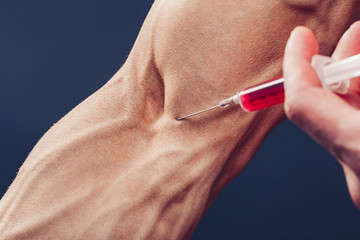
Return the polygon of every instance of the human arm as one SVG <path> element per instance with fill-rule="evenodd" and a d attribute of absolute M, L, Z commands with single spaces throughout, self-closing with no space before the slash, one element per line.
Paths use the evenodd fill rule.
<path fill-rule="evenodd" d="M 318 52 L 318 44 L 312 32 L 304 28 L 297 28 L 294 31 L 287 45 L 284 62 L 285 88 L 286 97 L 285 108 L 287 116 L 296 124 L 305 131 L 330 152 L 334 157 L 338 159 L 344 171 L 350 194 L 356 206 L 360 209 L 360 130 L 358 126 L 360 105 L 359 90 L 359 79 L 353 79 L 348 94 L 344 95 L 339 95 L 322 89 L 319 79 L 310 66 L 311 57 Z M 336 60 L 340 60 L 360 53 L 360 46 L 359 42 L 360 34 L 360 22 L 356 22 L 343 36 L 338 45 L 332 57 Z"/>
<path fill-rule="evenodd" d="M 209 2 L 184 1 L 180 4 L 170 6 L 158 3 L 147 20 L 136 44 L 128 60 L 119 73 L 104 87 L 69 114 L 48 132 L 30 155 L 11 188 L 2 201 L 6 226 L 0 232 L 23 238 L 31 235 L 40 237 L 56 235 L 60 238 L 112 238 L 118 234 L 125 238 L 181 238 L 192 230 L 203 213 L 217 194 L 245 165 L 260 144 L 266 133 L 282 115 L 281 107 L 256 113 L 246 114 L 237 109 L 229 109 L 224 112 L 216 112 L 180 123 L 174 121 L 175 117 L 206 107 L 248 85 L 280 74 L 282 52 L 287 30 L 283 27 L 297 11 L 280 10 L 273 5 L 251 6 L 250 10 L 236 1 L 230 1 L 222 8 L 223 3 Z M 270 12 L 282 12 L 288 16 L 285 23 L 277 19 L 271 19 Z M 248 15 L 240 16 L 240 7 L 246 10 Z M 228 29 L 223 29 L 221 25 L 228 25 Z M 233 125 L 234 119 L 239 125 Z M 192 173 L 198 177 L 194 179 Z M 187 188 L 181 186 L 192 185 Z"/>

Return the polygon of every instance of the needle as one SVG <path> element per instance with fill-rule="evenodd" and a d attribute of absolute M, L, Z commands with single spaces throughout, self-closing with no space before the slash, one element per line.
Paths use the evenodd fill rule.
<path fill-rule="evenodd" d="M 180 121 L 186 119 L 186 118 L 194 116 L 198 114 L 212 110 L 216 108 L 221 107 L 221 105 L 216 105 L 218 106 L 214 106 L 210 108 L 194 113 L 180 118 L 175 119 L 178 121 Z"/>
<path fill-rule="evenodd" d="M 222 101 L 217 105 L 213 107 L 182 117 L 175 119 L 178 121 L 206 112 L 219 107 L 224 108 L 229 106 L 240 105 L 242 109 L 249 112 L 263 109 L 284 102 L 284 77 L 278 77 L 247 88 L 239 92 L 235 95 Z M 319 76 L 323 86 L 326 89 L 341 94 L 346 94 L 348 90 L 351 78 L 352 79 L 360 76 L 360 54 L 335 62 L 329 57 L 318 55 L 314 55 L 312 59 L 312 64 L 315 71 Z"/>
<path fill-rule="evenodd" d="M 224 108 L 238 104 L 239 104 L 237 98 L 238 100 L 239 96 L 238 94 L 234 96 L 229 98 L 222 101 L 217 105 L 212 107 L 195 113 L 179 118 L 178 118 L 175 120 L 179 121 L 183 120 L 189 117 L 195 116 L 195 115 L 209 111 L 219 107 Z"/>

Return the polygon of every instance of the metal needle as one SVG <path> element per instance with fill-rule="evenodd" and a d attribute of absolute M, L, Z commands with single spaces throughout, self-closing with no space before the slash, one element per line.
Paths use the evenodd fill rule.
<path fill-rule="evenodd" d="M 189 117 L 191 117 L 195 115 L 209 111 L 219 107 L 221 107 L 221 105 L 218 105 L 213 107 L 197 112 L 180 118 L 175 119 L 178 121 L 185 119 Z"/>

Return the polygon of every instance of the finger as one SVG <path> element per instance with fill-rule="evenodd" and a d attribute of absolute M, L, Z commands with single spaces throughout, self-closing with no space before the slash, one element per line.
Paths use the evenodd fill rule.
<path fill-rule="evenodd" d="M 338 61 L 339 60 L 355 55 L 360 53 L 360 40 L 359 42 L 360 36 L 360 21 L 358 21 L 351 25 L 351 26 L 344 34 L 340 40 L 332 56 L 332 58 Z"/>
<path fill-rule="evenodd" d="M 294 29 L 286 46 L 285 52 L 284 67 L 284 73 L 286 89 L 286 98 L 294 94 L 296 94 L 303 89 L 308 88 L 312 86 L 321 86 L 317 76 L 311 66 L 311 60 L 313 56 L 318 53 L 319 49 L 317 41 L 312 31 L 304 27 L 298 27 Z M 306 79 L 306 81 L 298 81 L 298 75 Z"/>

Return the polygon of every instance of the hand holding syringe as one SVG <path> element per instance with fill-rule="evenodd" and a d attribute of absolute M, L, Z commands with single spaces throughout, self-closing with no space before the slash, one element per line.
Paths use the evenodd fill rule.
<path fill-rule="evenodd" d="M 219 107 L 223 108 L 235 105 L 240 105 L 244 111 L 254 111 L 263 109 L 284 102 L 284 78 L 280 77 L 280 78 L 273 79 L 247 88 L 239 92 L 234 96 L 222 101 L 216 106 L 176 119 L 181 120 Z M 360 76 L 360 54 L 336 62 L 329 57 L 318 55 L 314 55 L 312 61 L 312 66 L 321 80 L 323 88 L 341 94 L 346 94 L 350 85 L 350 79 Z"/>

